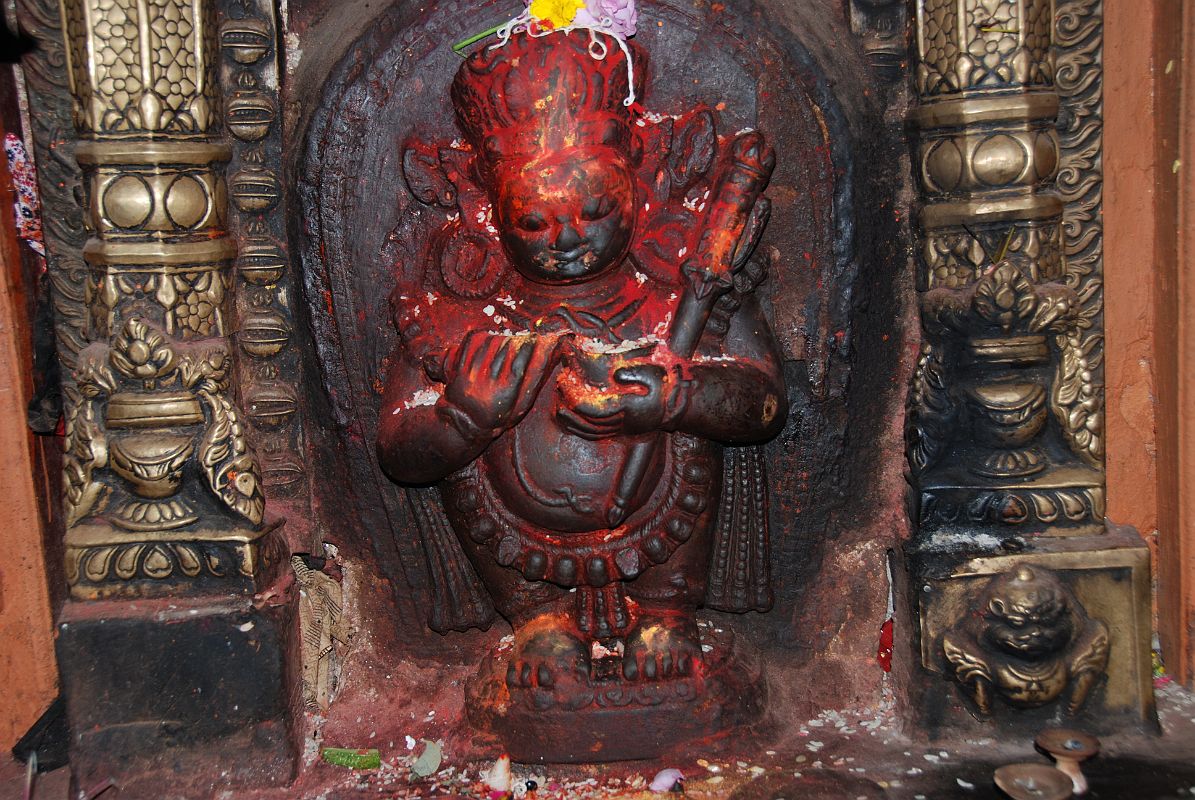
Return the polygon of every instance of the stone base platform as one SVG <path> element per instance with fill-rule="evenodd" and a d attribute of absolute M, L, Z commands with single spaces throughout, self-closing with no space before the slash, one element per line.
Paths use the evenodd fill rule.
<path fill-rule="evenodd" d="M 616 677 L 592 680 L 566 689 L 508 689 L 505 679 L 509 649 L 499 646 L 486 655 L 477 676 L 466 686 L 466 709 L 471 724 L 496 735 L 514 761 L 525 763 L 587 763 L 654 758 L 757 722 L 765 706 L 766 693 L 760 661 L 750 645 L 730 631 L 701 626 L 704 662 L 688 676 L 652 681 L 628 682 Z"/>
<path fill-rule="evenodd" d="M 168 786 L 172 797 L 210 796 L 208 788 L 280 786 L 293 780 L 301 731 L 293 729 L 300 703 L 296 636 L 297 616 L 294 599 L 280 606 L 257 608 L 249 595 L 223 594 L 171 599 L 67 601 L 58 623 L 57 652 L 71 735 L 70 758 L 75 787 L 86 790 L 112 780 L 122 798 L 161 797 Z"/>

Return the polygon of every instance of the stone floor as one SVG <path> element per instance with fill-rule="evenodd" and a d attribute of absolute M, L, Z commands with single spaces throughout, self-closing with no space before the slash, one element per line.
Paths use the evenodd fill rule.
<path fill-rule="evenodd" d="M 671 765 L 636 763 L 580 768 L 514 766 L 516 787 L 536 781 L 535 800 L 653 797 L 646 787 L 661 766 L 677 767 L 685 774 L 685 796 L 698 799 L 775 800 L 782 798 L 820 798 L 924 800 L 1003 797 L 991 782 L 995 767 L 1023 761 L 1047 763 L 1029 741 L 961 740 L 950 746 L 914 745 L 896 735 L 890 711 L 884 707 L 853 712 L 827 712 L 799 724 L 783 749 L 758 751 L 752 758 L 730 760 L 695 752 Z M 1093 800 L 1181 800 L 1195 797 L 1195 694 L 1164 682 L 1156 688 L 1163 736 L 1121 736 L 1104 739 L 1102 753 L 1086 767 Z M 479 775 L 486 763 L 455 763 L 448 747 L 437 770 L 426 777 L 414 778 L 412 768 L 425 749 L 425 741 L 368 741 L 382 752 L 382 767 L 360 772 L 320 762 L 316 743 L 309 746 L 299 783 L 284 790 L 246 793 L 223 788 L 218 777 L 211 781 L 212 798 L 308 798 L 312 799 L 430 797 L 489 798 Z M 65 800 L 70 795 L 65 769 L 38 778 L 33 800 Z M 22 766 L 9 761 L 0 767 L 0 797 L 21 797 L 24 782 Z M 115 786 L 99 796 L 105 800 L 122 796 Z M 169 786 L 162 786 L 158 797 L 171 798 Z"/>
<path fill-rule="evenodd" d="M 967 740 L 947 747 L 915 745 L 897 735 L 888 707 L 848 712 L 826 712 L 801 724 L 783 748 L 759 751 L 753 758 L 728 760 L 695 752 L 675 764 L 615 765 L 587 768 L 514 767 L 516 784 L 534 779 L 540 798 L 651 798 L 647 785 L 661 766 L 677 767 L 684 773 L 687 798 L 729 798 L 733 800 L 778 800 L 782 798 L 890 798 L 906 800 L 1003 797 L 991 780 L 996 767 L 1011 762 L 1049 762 L 1027 741 Z M 1091 798 L 1148 800 L 1195 798 L 1195 694 L 1167 682 L 1156 689 L 1163 736 L 1121 736 L 1104 740 L 1102 756 L 1090 763 Z M 482 764 L 453 765 L 447 757 L 441 770 L 429 778 L 412 779 L 411 766 L 425 746 L 417 741 L 409 753 L 385 759 L 382 768 L 370 773 L 345 774 L 331 784 L 322 783 L 318 795 L 329 799 L 374 796 L 393 797 L 446 796 L 485 798 L 485 787 L 477 781 Z M 338 769 L 325 764 L 311 764 L 304 777 L 335 774 Z M 397 742 L 400 753 L 407 744 Z"/>

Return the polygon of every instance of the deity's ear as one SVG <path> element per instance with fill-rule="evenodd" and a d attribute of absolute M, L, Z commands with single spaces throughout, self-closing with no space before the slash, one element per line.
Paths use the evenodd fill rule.
<path fill-rule="evenodd" d="M 708 173 L 716 153 L 717 140 L 713 115 L 709 110 L 705 109 L 694 113 L 679 121 L 674 133 L 668 164 L 674 194 L 682 194 Z"/>
<path fill-rule="evenodd" d="M 412 139 L 405 144 L 402 159 L 404 177 L 411 194 L 422 203 L 429 205 L 436 205 L 446 208 L 455 208 L 457 199 L 457 190 L 441 166 L 438 148 Z"/>
<path fill-rule="evenodd" d="M 438 150 L 439 164 L 444 175 L 456 188 L 458 193 L 467 191 L 466 182 L 472 182 L 476 180 L 474 171 L 475 155 L 471 150 L 465 150 L 455 147 L 443 147 Z"/>

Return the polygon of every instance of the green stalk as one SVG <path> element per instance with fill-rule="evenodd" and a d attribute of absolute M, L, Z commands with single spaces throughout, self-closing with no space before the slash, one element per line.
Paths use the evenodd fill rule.
<path fill-rule="evenodd" d="M 498 32 L 506 23 L 505 22 L 497 25 L 485 31 L 472 36 L 453 45 L 452 50 L 459 55 L 461 50 L 473 44 Z"/>
<path fill-rule="evenodd" d="M 1007 233 L 996 260 L 996 262 L 1003 261 L 1007 253 L 1010 246 L 1015 228 L 1010 227 Z"/>

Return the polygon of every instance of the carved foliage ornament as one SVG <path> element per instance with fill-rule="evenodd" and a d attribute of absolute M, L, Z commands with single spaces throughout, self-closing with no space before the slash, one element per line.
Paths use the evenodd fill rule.
<path fill-rule="evenodd" d="M 1076 290 L 1081 307 L 1075 328 L 1067 333 L 1062 370 L 1057 402 L 1068 410 L 1066 426 L 1074 443 L 1087 452 L 1093 461 L 1102 463 L 1104 452 L 1103 342 L 1102 111 L 1102 0 L 1056 0 L 1056 45 L 1058 49 L 1056 87 L 1062 101 L 1060 133 L 1060 167 L 1057 186 L 1064 199 L 1063 227 L 1066 239 L 1066 283 Z"/>
<path fill-rule="evenodd" d="M 285 554 L 274 538 L 265 539 L 260 548 L 251 548 L 235 543 L 191 541 L 165 542 L 136 542 L 124 544 L 112 544 L 68 549 L 66 561 L 66 579 L 72 587 L 82 584 L 103 584 L 114 581 L 189 579 L 227 579 L 235 576 L 250 579 L 278 563 Z"/>
<path fill-rule="evenodd" d="M 1009 256 L 1025 256 L 1018 261 L 1028 272 L 1028 277 L 1035 282 L 1062 279 L 1064 267 L 1061 242 L 1062 226 L 1055 222 L 1029 223 L 1015 226 L 1005 248 L 1003 239 L 1007 236 L 1007 229 L 1001 227 L 986 231 L 982 229 L 944 229 L 926 233 L 922 246 L 922 257 L 926 267 L 925 280 L 926 288 L 961 288 L 977 280 L 991 261 L 989 254 L 1003 247 Z"/>
<path fill-rule="evenodd" d="M 1005 260 L 985 270 L 979 280 L 966 289 L 936 288 L 922 296 L 922 314 L 927 337 L 915 372 L 910 412 L 909 459 L 916 472 L 933 467 L 951 442 L 962 407 L 969 404 L 974 414 L 988 417 L 985 429 L 975 432 L 979 439 L 995 437 L 1001 445 L 1026 445 L 1042 431 L 1036 409 L 1043 409 L 1047 390 L 1037 383 L 1011 383 L 998 371 L 989 378 L 975 377 L 973 387 L 963 386 L 960 374 L 952 378 L 947 373 L 964 352 L 976 363 L 1029 365 L 1049 361 L 1047 345 L 1052 344 L 1054 369 L 1049 384 L 1049 404 L 1071 449 L 1087 463 L 1098 465 L 1102 456 L 1102 440 L 1095 411 L 1099 394 L 1091 373 L 1099 339 L 1082 339 L 1081 332 L 1090 322 L 1084 318 L 1080 296 L 1063 284 L 1034 284 L 1013 260 Z M 999 455 L 990 465 L 993 477 L 1008 476 L 1042 462 L 1023 447 L 1013 463 Z M 1004 447 L 1006 454 L 1018 448 Z"/>
<path fill-rule="evenodd" d="M 68 526 L 89 515 L 103 512 L 107 488 L 94 473 L 109 465 L 132 486 L 135 497 L 114 509 L 113 522 L 131 530 L 152 530 L 183 526 L 196 521 L 183 498 L 175 497 L 187 457 L 195 448 L 207 486 L 227 507 L 257 525 L 265 510 L 258 469 L 248 449 L 238 411 L 229 399 L 228 372 L 230 365 L 227 347 L 222 341 L 180 346 L 136 316 L 127 321 L 110 347 L 96 342 L 84 350 L 75 377 L 82 399 L 67 420 L 66 493 Z M 197 424 L 205 425 L 198 443 L 183 427 L 176 436 L 160 429 Z M 124 434 L 124 430 L 153 429 L 152 435 Z"/>

